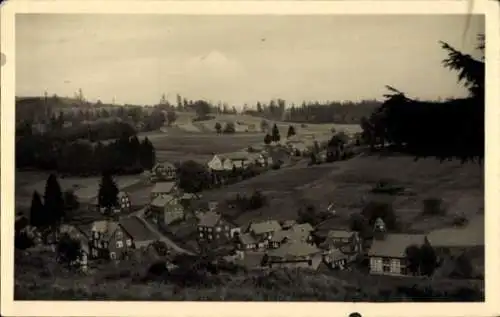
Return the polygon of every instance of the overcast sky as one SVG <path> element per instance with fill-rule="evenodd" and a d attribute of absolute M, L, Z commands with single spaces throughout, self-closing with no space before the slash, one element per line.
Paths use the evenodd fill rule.
<path fill-rule="evenodd" d="M 109 102 L 115 98 L 117 103 L 156 104 L 164 92 L 172 102 L 178 93 L 192 99 L 202 98 L 216 101 L 220 100 L 239 105 L 278 97 L 297 104 L 304 100 L 353 100 L 379 98 L 386 92 L 384 85 L 390 85 L 421 99 L 464 95 L 465 91 L 457 82 L 456 74 L 441 67 L 441 60 L 447 56 L 437 43 L 440 39 L 462 50 L 473 54 L 476 34 L 484 31 L 484 19 L 479 17 L 472 18 L 465 42 L 462 37 L 466 22 L 465 16 L 439 15 L 420 15 L 254 16 L 186 16 L 164 15 L 18 15 L 16 17 L 16 83 L 18 96 L 43 95 L 44 90 L 63 96 L 72 96 L 80 87 L 88 99 Z"/>

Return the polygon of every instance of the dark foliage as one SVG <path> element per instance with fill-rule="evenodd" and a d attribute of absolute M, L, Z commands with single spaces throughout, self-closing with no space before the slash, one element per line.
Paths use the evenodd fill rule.
<path fill-rule="evenodd" d="M 101 181 L 99 185 L 98 196 L 98 206 L 105 208 L 110 213 L 112 208 L 118 205 L 118 200 L 117 196 L 119 192 L 119 190 L 116 184 L 111 175 L 111 174 L 106 173 L 102 175 Z"/>
<path fill-rule="evenodd" d="M 384 202 L 371 201 L 364 207 L 362 211 L 362 215 L 367 219 L 369 224 L 372 226 L 374 225 L 377 218 L 381 218 L 389 230 L 393 230 L 397 228 L 397 221 L 396 216 L 393 209 L 392 204 Z"/>
<path fill-rule="evenodd" d="M 45 188 L 44 199 L 44 215 L 47 221 L 46 226 L 54 227 L 61 223 L 63 219 L 65 214 L 64 201 L 62 191 L 56 175 L 54 174 L 50 174 L 47 180 Z"/>
<path fill-rule="evenodd" d="M 414 155 L 416 159 L 428 157 L 435 157 L 440 160 L 459 159 L 463 162 L 474 161 L 481 163 L 484 157 L 484 82 L 485 66 L 484 61 L 474 59 L 469 55 L 461 53 L 446 43 L 441 42 L 442 48 L 448 52 L 448 58 L 443 61 L 444 66 L 452 70 L 458 71 L 459 81 L 464 82 L 470 93 L 468 98 L 452 99 L 441 102 L 422 101 L 410 99 L 403 93 L 394 88 L 387 86 L 391 93 L 387 95 L 384 103 L 366 119 L 362 119 L 363 137 L 364 142 L 370 145 L 372 149 L 390 146 L 396 150 Z"/>
<path fill-rule="evenodd" d="M 34 191 L 32 198 L 32 200 L 30 210 L 30 224 L 35 227 L 40 228 L 44 227 L 48 225 L 46 215 L 45 217 L 45 212 L 40 195 L 37 191 Z"/>
<path fill-rule="evenodd" d="M 196 194 L 200 192 L 205 189 L 209 188 L 211 184 L 211 179 L 210 175 L 204 165 L 202 165 L 194 161 L 190 160 L 182 163 L 179 167 L 178 171 L 179 187 L 186 192 Z"/>

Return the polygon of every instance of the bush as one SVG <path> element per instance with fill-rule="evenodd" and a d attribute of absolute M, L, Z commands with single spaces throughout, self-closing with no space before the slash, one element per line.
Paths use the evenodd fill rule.
<path fill-rule="evenodd" d="M 367 219 L 370 225 L 374 225 L 377 218 L 381 218 L 384 222 L 388 230 L 393 230 L 397 228 L 397 221 L 395 213 L 391 203 L 371 201 L 364 207 L 362 211 L 362 215 Z"/>
<path fill-rule="evenodd" d="M 438 198 L 428 198 L 423 201 L 423 214 L 428 215 L 441 215 L 446 213 L 444 206 L 443 208 L 443 203 L 442 199 Z"/>
<path fill-rule="evenodd" d="M 228 134 L 237 132 L 236 131 L 235 126 L 233 122 L 227 122 L 223 130 L 223 133 Z"/>
<path fill-rule="evenodd" d="M 455 216 L 453 219 L 452 224 L 455 226 L 461 227 L 466 225 L 468 222 L 468 221 L 467 217 L 463 216 Z"/>

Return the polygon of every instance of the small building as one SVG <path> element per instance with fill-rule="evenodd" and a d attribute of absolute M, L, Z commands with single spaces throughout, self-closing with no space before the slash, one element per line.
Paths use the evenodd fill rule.
<path fill-rule="evenodd" d="M 213 211 L 209 211 L 199 216 L 198 229 L 198 240 L 200 244 L 209 244 L 213 243 L 218 244 L 223 244 L 228 242 L 232 240 L 236 233 L 240 233 L 240 229 L 235 225 L 223 218 L 221 214 Z"/>
<path fill-rule="evenodd" d="M 135 216 L 121 218 L 119 223 L 124 232 L 131 238 L 131 243 L 127 240 L 126 242 L 128 247 L 138 249 L 142 248 L 146 248 L 155 241 L 157 240 L 157 235 L 148 228 L 142 220 Z"/>
<path fill-rule="evenodd" d="M 102 258 L 114 260 L 121 259 L 124 257 L 128 250 L 132 248 L 132 237 L 122 229 L 122 228 L 117 221 L 102 220 L 100 221 L 95 221 L 90 225 L 89 244 L 89 249 L 91 258 Z"/>
<path fill-rule="evenodd" d="M 342 230 L 329 230 L 325 240 L 324 243 L 326 245 L 330 248 L 331 247 L 339 247 L 355 242 L 353 243 L 358 242 L 359 239 L 360 241 L 359 233 L 354 231 Z"/>
<path fill-rule="evenodd" d="M 167 196 L 168 196 L 175 192 L 176 188 L 176 184 L 177 183 L 169 181 L 171 182 L 159 182 L 155 183 L 155 184 L 151 191 L 151 198 L 152 200 L 158 197 Z"/>
<path fill-rule="evenodd" d="M 313 245 L 308 243 L 297 241 L 291 241 L 282 245 L 277 249 L 271 250 L 267 252 L 267 265 L 270 267 L 308 267 L 314 269 L 318 267 L 322 260 L 321 251 L 320 249 Z"/>
<path fill-rule="evenodd" d="M 234 168 L 239 169 L 243 169 L 248 167 L 252 162 L 250 155 L 250 153 L 244 152 L 234 152 L 236 153 L 217 154 L 207 163 L 208 169 L 214 171 L 230 171 Z"/>
<path fill-rule="evenodd" d="M 274 233 L 282 230 L 281 226 L 278 221 L 274 220 L 269 220 L 265 221 L 252 223 L 249 225 L 248 232 L 252 234 L 257 240 L 270 240 Z"/>
<path fill-rule="evenodd" d="M 376 274 L 395 275 L 399 276 L 404 275 L 409 275 L 410 273 L 407 268 L 406 251 L 408 247 L 413 245 L 420 246 L 425 242 L 425 235 L 421 234 L 385 234 L 384 236 L 373 240 L 371 247 L 368 252 L 368 256 L 370 260 L 370 274 Z"/>
<path fill-rule="evenodd" d="M 256 250 L 257 248 L 257 242 L 254 238 L 250 233 L 244 233 L 237 236 L 237 249 L 243 251 L 247 251 Z"/>
<path fill-rule="evenodd" d="M 163 163 L 158 163 L 152 168 L 151 173 L 151 180 L 152 182 L 161 181 L 174 181 L 177 177 L 177 169 L 172 163 L 166 162 L 161 162 Z"/>
<path fill-rule="evenodd" d="M 307 223 L 303 224 L 295 224 L 290 228 L 286 230 L 282 230 L 275 232 L 272 236 L 269 241 L 269 247 L 274 249 L 278 248 L 282 245 L 288 243 L 292 241 L 295 242 L 312 243 L 312 238 L 311 233 L 313 229 L 311 225 Z"/>
<path fill-rule="evenodd" d="M 116 214 L 125 213 L 129 213 L 131 210 L 131 202 L 130 198 L 128 194 L 122 191 L 120 191 L 117 196 L 117 204 L 115 207 L 111 208 L 112 213 Z M 108 209 L 102 206 L 99 206 L 98 199 L 98 197 L 93 197 L 90 202 L 89 204 L 91 209 L 97 210 L 102 213 L 106 213 Z"/>
<path fill-rule="evenodd" d="M 331 269 L 337 269 L 342 270 L 346 269 L 348 265 L 351 261 L 355 259 L 355 257 L 349 255 L 342 252 L 340 249 L 335 248 L 330 250 L 329 250 L 323 254 L 323 260 L 327 266 Z"/>
<path fill-rule="evenodd" d="M 170 195 L 160 196 L 154 198 L 150 205 L 150 210 L 154 222 L 162 224 L 167 225 L 179 219 L 183 219 L 185 215 L 183 206 L 180 202 L 178 198 Z"/>

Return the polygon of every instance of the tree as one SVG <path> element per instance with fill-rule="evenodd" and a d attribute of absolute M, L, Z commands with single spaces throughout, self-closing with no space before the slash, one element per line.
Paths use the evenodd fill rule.
<path fill-rule="evenodd" d="M 407 263 L 407 267 L 408 271 L 414 275 L 419 275 L 420 271 L 420 261 L 421 259 L 420 250 L 419 246 L 415 245 L 411 245 L 407 247 L 405 251 L 405 255 Z"/>
<path fill-rule="evenodd" d="M 274 124 L 272 131 L 272 141 L 275 142 L 279 142 L 280 140 L 280 133 L 278 128 L 276 124 Z"/>
<path fill-rule="evenodd" d="M 191 193 L 197 196 L 201 191 L 209 187 L 210 183 L 210 176 L 204 165 L 202 165 L 194 161 L 190 160 L 182 163 L 179 167 L 178 171 L 179 187 L 187 193 Z"/>
<path fill-rule="evenodd" d="M 38 228 L 42 228 L 46 225 L 46 221 L 44 213 L 44 207 L 42 203 L 41 198 L 38 192 L 34 191 L 33 193 L 30 211 L 30 222 L 31 226 Z"/>
<path fill-rule="evenodd" d="M 267 133 L 269 128 L 269 124 L 268 121 L 263 119 L 260 124 L 261 130 L 262 132 L 266 132 Z"/>
<path fill-rule="evenodd" d="M 61 222 L 65 214 L 63 197 L 60 185 L 57 178 L 55 174 L 50 174 L 47 180 L 45 188 L 44 199 L 44 204 L 45 216 L 47 220 L 47 225 L 53 227 L 54 230 Z"/>
<path fill-rule="evenodd" d="M 263 112 L 263 108 L 260 102 L 257 102 L 257 111 L 258 113 L 262 113 Z"/>
<path fill-rule="evenodd" d="M 81 242 L 71 237 L 67 234 L 63 234 L 60 239 L 57 246 L 57 252 L 58 260 L 62 262 L 67 264 L 68 266 L 72 264 L 80 258 L 81 254 Z"/>
<path fill-rule="evenodd" d="M 287 136 L 287 138 L 289 138 L 295 135 L 296 135 L 295 129 L 293 125 L 290 125 L 288 129 Z"/>
<path fill-rule="evenodd" d="M 234 133 L 236 132 L 235 125 L 233 122 L 227 122 L 224 128 L 223 133 Z"/>
<path fill-rule="evenodd" d="M 207 102 L 203 100 L 199 100 L 195 102 L 194 102 L 193 106 L 192 106 L 195 110 L 198 116 L 198 117 L 203 118 L 207 116 L 210 113 L 211 109 L 211 105 Z"/>
<path fill-rule="evenodd" d="M 151 170 L 153 168 L 156 163 L 156 153 L 155 149 L 153 145 L 147 137 L 141 142 L 140 151 L 140 158 L 141 166 L 145 169 Z"/>
<path fill-rule="evenodd" d="M 215 129 L 219 135 L 221 133 L 222 127 L 220 123 L 218 122 L 216 122 L 215 127 Z"/>
<path fill-rule="evenodd" d="M 431 276 L 434 272 L 437 266 L 437 257 L 434 249 L 429 242 L 427 238 L 425 238 L 424 242 L 420 249 L 420 255 L 421 259 L 420 261 L 421 269 L 421 273 L 428 276 Z"/>
<path fill-rule="evenodd" d="M 266 134 L 264 139 L 264 143 L 267 145 L 269 145 L 272 141 L 272 136 L 270 134 Z"/>
<path fill-rule="evenodd" d="M 115 182 L 112 177 L 110 173 L 104 173 L 102 176 L 98 192 L 98 205 L 100 208 L 104 208 L 109 215 L 112 211 L 112 207 L 113 208 L 118 205 L 118 197 L 119 190 Z"/>
<path fill-rule="evenodd" d="M 167 114 L 167 118 L 168 126 L 170 126 L 176 121 L 177 117 L 177 115 L 175 111 L 168 111 Z"/>
<path fill-rule="evenodd" d="M 395 214 L 391 203 L 375 201 L 371 201 L 367 204 L 366 204 L 362 210 L 362 214 L 368 221 L 370 225 L 374 225 L 377 219 L 380 218 L 385 224 L 388 229 L 391 230 L 395 229 L 397 225 L 396 215 Z"/>
<path fill-rule="evenodd" d="M 79 208 L 80 204 L 76 196 L 72 190 L 67 190 L 69 191 L 65 191 L 63 196 L 66 213 L 76 210 Z"/>

